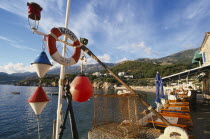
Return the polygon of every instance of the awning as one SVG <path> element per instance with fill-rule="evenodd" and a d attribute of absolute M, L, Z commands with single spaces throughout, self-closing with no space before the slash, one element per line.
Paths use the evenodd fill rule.
<path fill-rule="evenodd" d="M 185 78 L 200 74 L 201 72 L 205 72 L 209 70 L 210 70 L 210 64 L 208 65 L 207 65 L 195 68 L 188 70 L 182 72 L 167 76 L 162 78 L 163 81 L 166 82 L 172 80 L 185 79 Z"/>
<path fill-rule="evenodd" d="M 192 64 L 195 64 L 200 62 L 194 59 L 192 59 Z"/>
<path fill-rule="evenodd" d="M 195 50 L 194 56 L 192 60 L 193 65 L 195 63 L 199 63 L 199 62 L 202 58 L 202 51 L 198 50 L 196 52 Z"/>

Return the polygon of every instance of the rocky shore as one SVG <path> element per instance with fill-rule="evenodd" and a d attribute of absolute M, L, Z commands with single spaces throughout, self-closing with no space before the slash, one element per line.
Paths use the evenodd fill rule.
<path fill-rule="evenodd" d="M 112 89 L 125 90 L 126 90 L 126 87 L 122 86 L 118 86 L 115 84 L 107 82 L 102 82 L 102 81 L 100 82 L 93 82 L 93 87 L 96 88 Z M 134 90 L 146 92 L 153 93 L 157 92 L 155 90 L 155 86 L 129 86 Z"/>
<path fill-rule="evenodd" d="M 103 81 L 99 82 L 93 82 L 93 87 L 95 88 L 99 88 L 110 89 L 114 89 L 116 86 L 117 85 L 112 83 L 106 82 L 101 82 Z"/>
<path fill-rule="evenodd" d="M 20 82 L 13 84 L 16 86 L 39 86 L 39 83 L 37 82 L 30 82 L 24 81 L 26 82 Z M 46 87 L 58 87 L 58 82 L 54 81 L 55 82 L 45 83 L 41 83 L 41 86 Z"/>
<path fill-rule="evenodd" d="M 116 84 L 107 82 L 102 82 L 104 81 L 96 82 L 96 81 L 92 83 L 94 89 L 95 88 L 111 89 L 125 90 L 127 89 L 123 86 L 117 86 Z M 129 86 L 134 90 L 146 92 L 155 93 L 155 87 L 153 86 Z M 20 83 L 21 82 L 14 84 L 17 86 L 37 86 L 40 84 L 37 82 L 30 82 L 24 81 L 26 82 L 22 82 Z M 53 81 L 53 82 L 42 83 L 41 85 L 45 87 L 58 87 L 58 83 L 57 81 Z"/>
<path fill-rule="evenodd" d="M 150 93 L 156 93 L 155 86 L 130 86 L 133 90 L 145 92 Z M 113 88 L 123 90 L 125 89 L 126 91 L 126 87 L 122 86 L 118 86 L 117 88 L 117 86 Z"/>

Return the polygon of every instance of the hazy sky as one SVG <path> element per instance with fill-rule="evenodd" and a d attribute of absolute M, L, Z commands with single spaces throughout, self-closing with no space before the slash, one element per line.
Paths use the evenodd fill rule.
<path fill-rule="evenodd" d="M 77 36 L 78 38 L 83 37 L 88 38 L 89 42 L 88 46 L 103 62 L 119 62 L 125 60 L 134 60 L 140 58 L 159 58 L 182 50 L 200 47 L 206 31 L 210 31 L 210 1 L 206 0 L 71 0 L 71 4 L 69 25 L 69 29 L 73 31 Z M 0 72 L 4 72 L 11 73 L 18 72 L 33 71 L 30 64 L 42 50 L 42 36 L 32 33 L 29 27 L 27 17 L 27 0 L 0 0 L 0 45 L 1 49 L 0 54 Z M 38 30 L 48 34 L 52 27 L 60 27 L 64 26 L 66 4 L 66 0 L 33 0 L 33 2 L 40 4 L 43 8 L 39 29 Z M 88 65 L 95 62 L 89 57 L 88 57 Z"/>

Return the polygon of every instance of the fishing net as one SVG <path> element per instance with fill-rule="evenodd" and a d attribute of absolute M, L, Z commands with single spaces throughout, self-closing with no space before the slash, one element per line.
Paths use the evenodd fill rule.
<path fill-rule="evenodd" d="M 93 124 L 93 128 L 89 133 L 88 138 L 126 138 L 146 138 L 142 136 L 147 136 L 151 134 L 153 137 L 155 133 L 149 133 L 154 130 L 153 129 L 149 129 L 143 126 L 142 125 L 140 121 L 144 116 L 143 112 L 146 108 L 140 101 L 138 95 L 134 94 L 128 94 L 124 95 L 94 95 L 94 111 Z M 140 97 L 146 100 L 146 95 L 143 95 Z M 159 134 L 157 132 L 157 138 Z"/>

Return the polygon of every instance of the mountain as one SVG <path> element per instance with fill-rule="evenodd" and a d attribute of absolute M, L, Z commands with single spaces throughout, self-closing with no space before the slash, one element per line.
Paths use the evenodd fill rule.
<path fill-rule="evenodd" d="M 9 74 L 2 72 L 0 72 L 0 84 L 7 84 L 14 83 L 26 78 L 29 74 L 27 73 L 21 73 Z M 30 75 L 32 74 L 31 72 Z"/>
<path fill-rule="evenodd" d="M 84 68 L 83 72 L 84 71 L 86 73 L 91 73 L 103 70 L 104 68 L 99 64 L 88 64 L 90 65 L 85 65 Z M 69 66 L 67 67 L 66 68 L 66 72 L 67 74 L 72 73 L 80 73 L 81 69 L 81 67 L 79 66 Z M 48 74 L 60 74 L 60 69 L 59 67 L 54 69 L 53 69 L 48 72 Z M 104 63 L 105 65 L 109 67 L 109 68 L 114 66 L 115 65 L 117 64 L 111 63 Z"/>
<path fill-rule="evenodd" d="M 144 62 L 148 63 L 152 63 L 165 65 L 170 64 L 190 64 L 192 63 L 193 55 L 194 57 L 194 52 L 200 48 L 196 48 L 194 49 L 190 49 L 182 51 L 179 52 L 168 56 L 157 59 L 141 58 L 137 59 L 136 61 Z"/>
<path fill-rule="evenodd" d="M 0 84 L 12 84 L 29 77 L 37 77 L 36 73 L 35 72 L 31 73 L 32 72 L 18 73 L 9 74 L 2 72 L 0 72 Z M 92 73 L 98 71 L 100 71 L 104 69 L 100 64 L 91 64 L 84 67 L 84 72 L 87 73 Z M 66 72 L 67 74 L 74 73 L 80 73 L 81 69 L 80 66 L 70 66 L 66 67 Z M 58 67 L 56 68 L 55 68 L 51 70 L 49 70 L 47 74 L 51 74 L 58 75 L 60 74 L 60 68 Z M 111 67 L 117 64 L 112 63 L 105 63 L 108 67 Z"/>
<path fill-rule="evenodd" d="M 199 49 L 197 48 L 195 49 L 190 49 L 179 52 L 168 56 L 157 59 L 141 58 L 134 60 L 138 63 L 133 62 L 129 60 L 118 63 L 104 63 L 110 68 L 114 67 L 113 68 L 113 69 L 116 73 L 121 71 L 125 71 L 136 76 L 143 77 L 153 77 L 157 70 L 161 72 L 163 70 L 167 72 L 162 73 L 162 75 L 166 75 L 170 74 L 175 73 L 184 69 L 188 69 L 193 67 L 191 67 L 191 62 L 194 55 L 194 52 Z M 17 73 L 9 74 L 1 72 L 0 73 L 0 84 L 4 84 L 13 83 L 17 82 L 28 77 L 37 77 L 36 73 L 27 72 L 23 73 Z M 91 65 L 86 65 L 84 68 L 84 72 L 87 73 L 92 73 L 98 71 L 104 70 L 104 68 L 99 64 L 89 64 Z M 79 67 L 81 66 L 69 66 L 67 67 L 66 68 L 66 72 L 67 74 L 72 73 L 80 73 L 81 68 Z M 60 68 L 58 67 L 49 71 L 47 74 L 52 74 L 59 75 L 60 73 Z M 180 68 L 180 70 L 175 68 L 177 64 L 179 64 L 178 68 Z M 160 65 L 165 65 L 165 67 L 160 67 Z M 181 66 L 179 65 L 182 64 Z"/>

